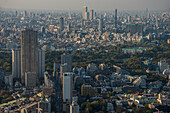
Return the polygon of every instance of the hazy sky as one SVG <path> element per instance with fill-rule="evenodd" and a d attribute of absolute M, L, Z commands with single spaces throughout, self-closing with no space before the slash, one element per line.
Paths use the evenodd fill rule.
<path fill-rule="evenodd" d="M 82 6 L 87 5 L 89 9 L 100 10 L 111 10 L 116 8 L 119 10 L 143 10 L 147 8 L 152 9 L 169 9 L 170 7 L 170 0 L 0 0 L 0 7 L 7 8 L 27 9 L 49 9 L 66 10 L 70 9 L 75 10 L 81 10 L 82 8 Z"/>

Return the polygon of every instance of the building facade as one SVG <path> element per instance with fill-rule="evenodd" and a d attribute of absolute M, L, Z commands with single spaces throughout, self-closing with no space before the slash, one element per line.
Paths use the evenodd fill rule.
<path fill-rule="evenodd" d="M 72 93 L 73 79 L 73 73 L 71 72 L 65 72 L 67 73 L 63 73 L 63 102 L 67 102 L 71 104 L 72 100 Z"/>
<path fill-rule="evenodd" d="M 94 10 L 90 10 L 90 20 L 93 20 L 94 18 Z"/>
<path fill-rule="evenodd" d="M 82 15 L 83 19 L 85 19 L 85 13 L 89 11 L 88 10 L 87 6 L 83 6 Z"/>
<path fill-rule="evenodd" d="M 63 17 L 60 17 L 60 23 L 59 21 L 60 25 L 60 32 L 64 30 L 64 21 Z"/>
<path fill-rule="evenodd" d="M 101 17 L 99 20 L 99 30 L 102 34 L 103 32 L 103 19 Z"/>
<path fill-rule="evenodd" d="M 61 65 L 64 64 L 66 65 L 67 63 L 67 67 L 65 68 L 68 69 L 64 71 L 67 72 L 72 72 L 72 55 L 69 53 L 65 53 L 61 55 Z"/>
<path fill-rule="evenodd" d="M 73 101 L 71 105 L 70 106 L 70 113 L 79 113 L 79 106 L 76 101 Z"/>
<path fill-rule="evenodd" d="M 115 28 L 117 28 L 117 9 L 115 9 Z"/>
<path fill-rule="evenodd" d="M 37 82 L 36 78 L 37 74 L 36 72 L 25 72 L 25 86 L 28 87 L 36 87 L 37 83 Z"/>
<path fill-rule="evenodd" d="M 19 49 L 15 49 L 13 50 L 12 51 L 12 78 L 15 79 L 21 79 L 21 50 Z"/>
<path fill-rule="evenodd" d="M 37 46 L 38 42 L 37 44 L 38 40 L 37 38 L 38 34 L 37 31 L 35 31 L 31 29 L 26 29 L 22 31 L 21 32 L 21 80 L 22 84 L 25 84 L 25 73 L 28 72 L 34 72 L 36 77 L 35 76 L 36 80 L 38 80 L 38 48 Z"/>
<path fill-rule="evenodd" d="M 38 49 L 38 76 L 39 78 L 43 78 L 44 77 L 45 67 L 45 51 L 41 49 Z"/>

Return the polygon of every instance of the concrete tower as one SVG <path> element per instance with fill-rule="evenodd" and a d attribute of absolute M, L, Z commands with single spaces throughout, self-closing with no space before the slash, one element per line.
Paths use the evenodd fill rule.
<path fill-rule="evenodd" d="M 79 113 L 79 106 L 76 101 L 72 101 L 72 104 L 70 106 L 70 113 Z"/>
<path fill-rule="evenodd" d="M 87 6 L 83 6 L 82 15 L 83 19 L 85 19 L 85 13 L 89 11 L 88 10 Z"/>
<path fill-rule="evenodd" d="M 59 21 L 60 25 L 60 32 L 64 30 L 64 21 L 63 17 L 60 17 L 60 23 Z"/>
<path fill-rule="evenodd" d="M 12 75 L 13 79 L 21 79 L 21 50 L 19 49 L 15 49 L 13 50 L 12 51 Z"/>
<path fill-rule="evenodd" d="M 27 81 L 26 79 L 25 81 L 25 75 L 27 75 L 27 78 L 31 78 L 28 76 L 30 75 L 32 76 L 34 75 L 37 80 L 34 81 L 37 81 L 38 79 L 38 54 L 37 41 L 38 43 L 37 38 L 38 34 L 37 31 L 35 31 L 31 29 L 26 29 L 22 31 L 21 32 L 21 81 L 24 85 L 26 80 Z M 32 75 L 31 74 L 31 73 L 35 73 Z M 29 72 L 29 74 L 25 74 L 27 73 Z"/>
<path fill-rule="evenodd" d="M 64 64 L 68 65 L 67 66 L 67 68 L 66 72 L 72 72 L 72 55 L 69 53 L 65 53 L 61 55 L 61 65 Z"/>
<path fill-rule="evenodd" d="M 18 16 L 18 12 L 16 10 L 15 14 L 16 18 Z"/>
<path fill-rule="evenodd" d="M 85 20 L 89 20 L 89 12 L 85 12 Z"/>
<path fill-rule="evenodd" d="M 94 10 L 90 10 L 90 20 L 93 20 L 94 18 Z"/>
<path fill-rule="evenodd" d="M 73 77 L 73 73 L 71 72 L 65 72 L 67 73 L 63 73 L 63 102 L 67 102 L 67 103 L 71 104 L 72 100 L 72 91 Z"/>
<path fill-rule="evenodd" d="M 25 11 L 27 10 L 23 11 L 23 17 L 27 17 L 27 11 Z"/>
<path fill-rule="evenodd" d="M 102 34 L 103 32 L 103 19 L 101 17 L 99 20 L 99 30 Z"/>
<path fill-rule="evenodd" d="M 38 77 L 40 78 L 44 78 L 45 66 L 45 51 L 41 49 L 38 49 Z"/>
<path fill-rule="evenodd" d="M 117 28 L 117 9 L 115 9 L 115 28 Z"/>

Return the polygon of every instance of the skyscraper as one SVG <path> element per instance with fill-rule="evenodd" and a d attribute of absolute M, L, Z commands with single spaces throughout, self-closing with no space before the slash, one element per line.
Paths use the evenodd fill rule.
<path fill-rule="evenodd" d="M 107 21 L 107 13 L 105 12 L 104 16 L 104 20 Z"/>
<path fill-rule="evenodd" d="M 85 12 L 85 19 L 88 20 L 89 20 L 89 12 Z"/>
<path fill-rule="evenodd" d="M 15 16 L 17 17 L 18 16 L 18 12 L 16 10 Z"/>
<path fill-rule="evenodd" d="M 60 27 L 60 32 L 64 30 L 64 21 L 63 17 L 60 17 L 60 23 L 59 21 Z"/>
<path fill-rule="evenodd" d="M 13 79 L 21 79 L 21 50 L 19 49 L 15 49 L 13 50 L 12 51 L 12 75 Z"/>
<path fill-rule="evenodd" d="M 26 17 L 27 15 L 27 11 L 25 11 L 27 10 L 23 11 L 23 17 Z"/>
<path fill-rule="evenodd" d="M 155 21 L 156 25 L 155 25 L 158 30 L 159 25 L 158 27 L 158 17 L 156 15 L 155 17 L 156 23 Z"/>
<path fill-rule="evenodd" d="M 150 16 L 149 9 L 147 7 L 146 12 L 146 18 L 149 18 Z"/>
<path fill-rule="evenodd" d="M 94 10 L 90 10 L 90 20 L 93 20 L 94 16 Z"/>
<path fill-rule="evenodd" d="M 115 9 L 115 28 L 117 28 L 117 9 Z"/>
<path fill-rule="evenodd" d="M 72 101 L 72 91 L 73 77 L 73 73 L 71 72 L 65 72 L 67 73 L 63 73 L 63 102 L 68 102 L 70 105 Z"/>
<path fill-rule="evenodd" d="M 102 34 L 103 32 L 103 19 L 101 17 L 99 20 L 99 30 Z"/>
<path fill-rule="evenodd" d="M 44 77 L 45 67 L 45 51 L 41 49 L 38 49 L 38 76 L 39 78 L 43 78 Z"/>
<path fill-rule="evenodd" d="M 128 21 L 130 24 L 131 20 L 131 16 L 128 16 Z"/>
<path fill-rule="evenodd" d="M 87 6 L 83 6 L 82 15 L 83 19 L 85 19 L 85 13 L 89 11 L 88 10 Z"/>
<path fill-rule="evenodd" d="M 32 16 L 32 12 L 29 12 L 29 18 L 33 17 Z"/>
<path fill-rule="evenodd" d="M 71 29 L 71 23 L 68 23 L 67 29 L 70 33 Z"/>
<path fill-rule="evenodd" d="M 31 29 L 26 29 L 22 31 L 21 32 L 21 81 L 24 85 L 25 83 L 25 74 L 28 73 L 30 73 L 26 75 L 28 76 L 26 77 L 29 78 L 31 77 L 28 77 L 29 75 L 33 76 L 31 75 L 33 72 L 33 75 L 37 77 L 35 77 L 37 80 L 38 76 L 38 53 L 37 42 L 37 38 L 38 34 L 37 31 L 35 31 Z"/>
<path fill-rule="evenodd" d="M 66 70 L 67 68 L 66 72 L 72 72 L 72 55 L 69 53 L 65 53 L 61 55 L 61 64 L 66 64 L 67 66 L 67 67 Z"/>
<path fill-rule="evenodd" d="M 94 14 L 94 19 L 98 18 L 97 17 L 96 11 Z"/>
<path fill-rule="evenodd" d="M 71 105 L 70 106 L 70 113 L 79 113 L 79 106 L 76 101 L 73 100 Z"/>

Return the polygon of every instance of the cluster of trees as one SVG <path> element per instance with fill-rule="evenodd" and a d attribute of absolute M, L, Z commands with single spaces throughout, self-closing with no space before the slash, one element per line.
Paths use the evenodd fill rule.
<path fill-rule="evenodd" d="M 0 80 L 0 90 L 4 88 L 5 86 L 6 88 L 6 86 L 3 80 Z"/>
<path fill-rule="evenodd" d="M 104 113 L 106 113 L 107 105 L 107 103 L 103 100 L 99 100 L 101 101 L 96 101 L 89 103 L 85 102 L 81 104 L 81 108 L 84 112 L 95 113 L 102 111 Z"/>
<path fill-rule="evenodd" d="M 158 46 L 154 45 L 156 46 L 150 46 L 146 52 L 142 53 L 135 53 L 133 56 L 126 60 L 121 67 L 125 69 L 127 69 L 127 71 L 131 72 L 132 76 L 134 74 L 146 74 L 145 71 L 147 68 L 146 64 L 145 66 L 144 63 L 142 61 L 143 58 L 152 58 L 152 62 L 153 64 L 157 64 L 157 62 L 161 60 L 165 60 L 169 63 L 167 64 L 170 64 L 170 48 L 169 50 L 170 45 L 164 43 Z"/>
<path fill-rule="evenodd" d="M 0 67 L 1 67 L 7 72 L 11 72 L 12 70 L 12 58 L 11 53 L 1 52 L 0 53 Z"/>
<path fill-rule="evenodd" d="M 151 58 L 153 59 L 153 63 L 157 63 L 158 61 L 163 59 L 168 61 L 167 62 L 170 64 L 170 51 L 169 49 L 170 45 L 166 44 L 162 43 L 164 44 L 158 46 L 156 45 L 151 45 L 147 42 L 143 43 L 139 43 L 135 44 L 131 43 L 127 43 L 123 45 L 115 46 L 109 46 L 107 47 L 101 46 L 97 48 L 93 48 L 88 50 L 89 51 L 77 51 L 73 52 L 72 56 L 73 66 L 79 66 L 84 67 L 88 65 L 90 63 L 94 63 L 98 65 L 102 63 L 104 63 L 108 65 L 108 66 L 115 65 L 116 65 L 124 69 L 129 72 L 133 75 L 140 74 L 146 74 L 145 69 L 146 71 L 147 67 L 142 61 L 143 58 Z M 48 51 L 46 53 L 46 70 L 50 72 L 51 73 L 52 72 L 53 62 L 55 62 L 60 63 L 61 55 L 64 52 Z M 144 47 L 149 49 L 146 52 L 142 53 L 136 53 L 132 55 L 133 54 L 124 53 L 120 50 L 122 50 L 122 48 L 127 48 L 130 47 Z"/>
<path fill-rule="evenodd" d="M 45 59 L 46 57 L 45 62 L 46 71 L 48 71 L 50 73 L 54 72 L 53 71 L 53 64 L 54 62 L 59 63 L 60 63 L 61 55 L 63 52 L 50 51 L 46 51 L 45 56 L 46 54 Z"/>

